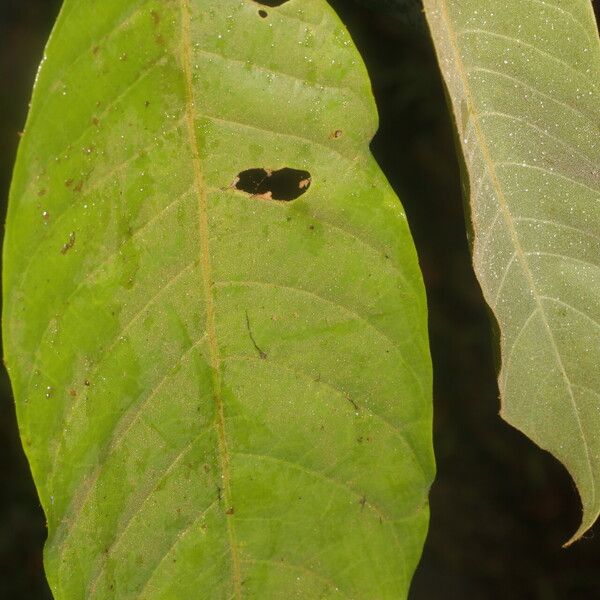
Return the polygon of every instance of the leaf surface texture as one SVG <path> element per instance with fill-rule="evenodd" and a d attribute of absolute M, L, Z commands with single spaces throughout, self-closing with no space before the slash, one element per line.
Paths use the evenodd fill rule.
<path fill-rule="evenodd" d="M 583 506 L 583 521 L 573 540 L 580 536 L 594 523 L 600 511 L 600 207 L 600 43 L 591 3 L 587 0 L 564 2 L 535 0 L 486 3 L 474 0 L 425 0 L 426 13 L 453 109 L 468 176 L 474 265 L 482 290 L 499 326 L 502 364 L 499 380 L 503 417 L 566 465 L 579 490 Z"/>
<path fill-rule="evenodd" d="M 419 557 L 427 525 L 427 492 L 433 476 L 430 366 L 427 342 L 425 297 L 413 245 L 402 208 L 367 149 L 378 122 L 365 69 L 345 29 L 324 0 L 294 0 L 270 9 L 249 0 L 161 0 L 89 2 L 66 0 L 51 38 L 38 78 L 14 174 L 4 250 L 4 340 L 23 442 L 47 518 L 46 571 L 56 599 L 279 598 L 403 598 Z M 241 172 L 276 178 L 301 173 L 297 198 L 278 202 L 268 189 L 256 195 L 239 189 Z"/>

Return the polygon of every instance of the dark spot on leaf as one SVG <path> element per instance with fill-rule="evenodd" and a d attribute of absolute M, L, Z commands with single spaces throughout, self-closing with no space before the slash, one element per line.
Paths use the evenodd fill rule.
<path fill-rule="evenodd" d="M 83 182 L 82 180 L 78 182 L 74 189 L 75 192 L 81 192 L 83 186 Z"/>
<path fill-rule="evenodd" d="M 234 507 L 230 507 L 226 512 L 227 515 L 233 515 L 234 513 Z"/>
<path fill-rule="evenodd" d="M 84 384 L 87 388 L 88 387 L 91 385 L 89 380 L 85 379 L 87 380 L 84 380 Z"/>
<path fill-rule="evenodd" d="M 44 188 L 41 188 L 38 192 L 38 197 L 40 197 L 44 196 L 47 192 L 48 191 Z"/>
<path fill-rule="evenodd" d="M 150 12 L 152 18 L 155 25 L 158 25 L 160 21 L 160 14 L 157 12 L 153 10 Z"/>
<path fill-rule="evenodd" d="M 146 100 L 144 104 L 146 109 L 147 108 L 148 108 L 150 104 L 150 101 L 148 100 Z"/>
<path fill-rule="evenodd" d="M 275 171 L 263 168 L 254 168 L 240 172 L 232 184 L 234 188 L 260 198 L 281 201 L 291 201 L 296 199 L 308 190 L 312 181 L 310 173 L 308 171 L 286 168 Z"/>
<path fill-rule="evenodd" d="M 355 410 L 356 411 L 360 410 L 359 409 L 359 408 L 355 401 L 348 395 L 346 395 L 347 400 L 348 400 Z"/>
<path fill-rule="evenodd" d="M 262 9 L 258 11 L 259 16 L 262 18 L 267 18 L 268 14 L 265 10 Z"/>
<path fill-rule="evenodd" d="M 93 118 L 92 119 L 92 124 L 97 127 L 99 124 L 99 119 L 95 117 Z"/>
<path fill-rule="evenodd" d="M 359 501 L 359 503 L 361 506 L 361 511 L 364 510 L 365 505 L 367 501 L 366 496 L 367 495 L 363 494 Z"/>
<path fill-rule="evenodd" d="M 61 254 L 65 255 L 70 249 L 72 249 L 75 244 L 76 239 L 75 232 L 71 232 L 68 240 L 63 246 L 61 250 Z"/>
<path fill-rule="evenodd" d="M 342 135 L 343 134 L 342 130 L 338 129 L 333 132 L 332 131 L 331 137 L 334 139 L 339 139 Z"/>
<path fill-rule="evenodd" d="M 73 183 L 73 179 L 69 179 L 65 181 L 65 185 L 68 189 L 69 188 L 71 187 Z"/>
<path fill-rule="evenodd" d="M 92 52 L 95 56 L 97 54 L 100 49 L 100 47 L 99 46 L 95 46 L 92 48 Z"/>
<path fill-rule="evenodd" d="M 254 0 L 259 4 L 260 4 L 271 7 L 276 7 L 280 6 L 289 0 Z"/>
<path fill-rule="evenodd" d="M 252 332 L 248 313 L 246 310 L 246 325 L 248 333 L 252 343 L 259 355 L 260 359 L 264 360 L 268 358 L 267 354 L 258 346 Z"/>

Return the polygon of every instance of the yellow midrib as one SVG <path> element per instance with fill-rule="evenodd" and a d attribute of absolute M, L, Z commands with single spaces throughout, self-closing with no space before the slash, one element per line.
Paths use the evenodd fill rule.
<path fill-rule="evenodd" d="M 583 445 L 592 491 L 592 504 L 595 499 L 595 483 L 588 445 L 579 413 L 572 390 L 572 385 L 566 371 L 547 318 L 546 312 L 537 289 L 514 224 L 491 154 L 482 131 L 466 72 L 458 46 L 455 32 L 448 11 L 447 0 L 438 0 L 438 5 L 454 57 L 454 64 L 462 85 L 474 132 L 495 193 L 498 200 L 498 204 L 515 249 L 515 253 L 530 286 L 534 300 L 544 323 L 557 364 L 565 382 Z M 429 1 L 430 10 L 436 10 Z"/>
<path fill-rule="evenodd" d="M 216 416 L 214 425 L 217 433 L 219 457 L 223 489 L 223 500 L 227 508 L 232 507 L 228 448 L 225 427 L 225 420 L 221 384 L 221 360 L 216 333 L 212 272 L 210 256 L 207 200 L 195 123 L 196 116 L 195 99 L 192 77 L 192 50 L 190 30 L 191 16 L 189 0 L 180 0 L 182 28 L 182 64 L 186 89 L 186 120 L 193 165 L 194 179 L 198 202 L 198 218 L 200 253 L 200 260 L 206 309 L 206 325 L 212 377 L 213 395 Z M 238 600 L 242 598 L 240 565 L 235 530 L 231 515 L 225 513 L 231 557 L 233 585 L 235 596 Z"/>

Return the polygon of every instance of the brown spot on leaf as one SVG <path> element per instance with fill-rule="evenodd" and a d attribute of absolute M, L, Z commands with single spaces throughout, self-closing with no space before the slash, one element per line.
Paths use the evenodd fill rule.
<path fill-rule="evenodd" d="M 350 395 L 346 394 L 346 398 L 351 404 L 354 407 L 355 411 L 358 411 L 359 409 L 358 405 L 356 403 Z"/>
<path fill-rule="evenodd" d="M 68 240 L 63 246 L 61 250 L 61 254 L 65 255 L 69 250 L 73 248 L 75 244 L 76 238 L 75 232 L 71 232 L 69 235 L 69 239 Z"/>
<path fill-rule="evenodd" d="M 364 508 L 367 502 L 367 499 L 365 494 L 363 494 L 359 501 L 359 503 L 361 506 L 361 511 L 365 509 Z"/>

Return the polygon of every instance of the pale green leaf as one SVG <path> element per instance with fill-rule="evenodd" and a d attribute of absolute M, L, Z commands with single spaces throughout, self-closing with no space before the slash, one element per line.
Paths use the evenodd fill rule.
<path fill-rule="evenodd" d="M 499 324 L 502 366 L 499 378 L 503 417 L 564 463 L 575 480 L 583 505 L 583 520 L 574 540 L 592 525 L 600 512 L 600 243 L 600 44 L 590 0 L 512 0 L 502 3 L 473 0 L 425 0 L 426 12 L 453 108 L 469 179 L 474 265 L 486 299 Z"/>
<path fill-rule="evenodd" d="M 428 527 L 427 495 L 433 474 L 431 439 L 431 388 L 424 290 L 404 212 L 367 148 L 378 121 L 365 69 L 345 29 L 324 0 L 293 0 L 273 9 L 248 0 L 66 0 L 54 31 L 38 79 L 12 185 L 4 258 L 4 342 L 24 445 L 49 525 L 44 565 L 56 599 L 378 598 L 394 600 L 405 597 Z M 296 181 L 301 197 L 287 203 L 240 191 L 239 172 L 260 169 L 308 171 L 312 180 Z"/>

